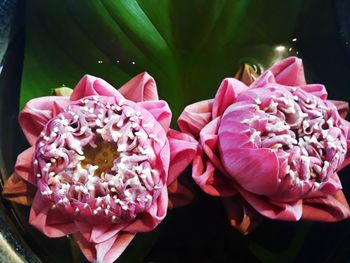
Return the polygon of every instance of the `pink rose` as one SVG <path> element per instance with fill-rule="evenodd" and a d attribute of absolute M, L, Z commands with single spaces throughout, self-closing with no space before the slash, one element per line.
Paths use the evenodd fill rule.
<path fill-rule="evenodd" d="M 46 97 L 30 100 L 20 114 L 19 120 L 25 135 L 32 146 L 18 156 L 14 173 L 7 182 L 4 188 L 3 195 L 9 199 L 26 204 L 32 203 L 29 220 L 32 225 L 49 237 L 61 237 L 67 235 L 72 235 L 89 261 L 98 262 L 112 262 L 117 259 L 138 232 L 146 232 L 155 228 L 165 217 L 168 205 L 168 197 L 167 186 L 171 184 L 178 185 L 176 178 L 191 161 L 195 153 L 197 143 L 188 135 L 169 129 L 171 112 L 166 102 L 158 99 L 156 84 L 151 76 L 144 73 L 137 76 L 121 87 L 118 91 L 102 79 L 87 75 L 78 83 L 70 97 Z"/>
<path fill-rule="evenodd" d="M 349 109 L 347 103 L 331 101 L 327 100 L 327 93 L 323 85 L 313 84 L 306 84 L 301 59 L 290 57 L 274 65 L 248 86 L 234 78 L 227 78 L 221 84 L 214 99 L 198 102 L 186 107 L 178 121 L 181 130 L 194 136 L 199 142 L 198 150 L 193 162 L 193 180 L 209 195 L 224 197 L 232 224 L 245 233 L 249 232 L 259 214 L 272 219 L 295 221 L 301 219 L 324 221 L 337 221 L 349 217 L 350 213 L 348 204 L 341 190 L 341 184 L 337 174 L 340 169 L 349 163 L 349 123 L 343 119 Z"/>

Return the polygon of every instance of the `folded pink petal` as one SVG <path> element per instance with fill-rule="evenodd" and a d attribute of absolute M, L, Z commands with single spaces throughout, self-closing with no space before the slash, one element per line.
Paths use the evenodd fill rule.
<path fill-rule="evenodd" d="M 276 219 L 286 221 L 297 221 L 301 218 L 302 212 L 302 200 L 298 200 L 294 202 L 276 202 L 266 197 L 261 196 L 250 193 L 244 190 L 240 189 L 240 193 L 249 204 L 261 214 L 271 219 Z"/>
<path fill-rule="evenodd" d="M 158 94 L 156 84 L 153 78 L 146 72 L 145 72 L 136 76 L 123 85 L 119 90 L 120 93 L 127 99 L 131 100 L 135 102 L 139 102 L 153 100 L 158 100 Z"/>
<path fill-rule="evenodd" d="M 349 165 L 350 163 L 350 122 L 349 122 L 345 120 L 343 120 L 343 125 L 345 125 L 346 126 L 348 131 L 347 136 L 347 152 L 345 156 L 345 158 L 339 169 L 340 170 Z"/>
<path fill-rule="evenodd" d="M 269 71 L 266 71 L 255 80 L 250 86 L 250 88 L 262 88 L 271 83 L 277 83 L 275 77 L 272 72 L 268 70 Z"/>
<path fill-rule="evenodd" d="M 114 262 L 124 251 L 130 243 L 134 237 L 135 235 L 136 234 L 125 232 L 121 232 L 116 236 L 115 240 L 111 239 L 110 241 L 106 241 L 97 245 L 96 244 L 97 256 L 97 262 L 110 263 Z M 110 247 L 107 250 L 106 247 Z"/>
<path fill-rule="evenodd" d="M 157 101 L 147 101 L 138 103 L 138 105 L 139 105 L 149 111 L 153 116 L 161 125 L 166 132 L 167 132 L 170 126 L 171 119 L 172 115 L 171 111 L 168 105 L 165 101 L 161 100 Z"/>
<path fill-rule="evenodd" d="M 34 145 L 38 137 L 46 124 L 49 120 L 55 116 L 65 108 L 69 103 L 69 97 L 64 97 L 50 96 L 48 97 L 43 97 L 30 100 L 19 114 L 19 122 L 22 129 L 28 141 L 32 145 Z"/>
<path fill-rule="evenodd" d="M 237 191 L 234 186 L 231 180 L 224 175 L 220 170 L 215 167 L 213 163 L 209 160 L 205 160 L 205 158 L 203 155 L 202 150 L 199 150 L 193 161 L 192 173 L 192 177 L 199 187 L 205 192 L 210 195 L 215 196 L 231 196 L 237 193 Z"/>
<path fill-rule="evenodd" d="M 47 203 L 42 197 L 41 193 L 38 191 L 35 196 L 31 207 L 29 219 L 29 223 L 35 227 L 49 237 L 60 237 L 68 235 L 73 233 L 77 231 L 75 224 L 69 218 L 65 217 L 65 215 L 60 212 L 58 208 L 52 209 L 50 204 Z"/>
<path fill-rule="evenodd" d="M 90 236 L 89 241 L 95 243 L 100 243 L 105 241 L 111 238 L 120 232 L 125 226 L 125 224 L 104 224 L 102 225 L 93 225 L 91 229 L 91 233 Z"/>
<path fill-rule="evenodd" d="M 17 160 L 15 166 L 15 173 L 21 177 L 21 178 L 35 186 L 36 186 L 35 177 L 33 173 L 33 156 L 35 148 L 36 147 L 32 146 L 24 151 L 20 154 L 18 155 Z"/>
<path fill-rule="evenodd" d="M 344 101 L 332 100 L 327 100 L 332 103 L 336 106 L 336 107 L 338 111 L 340 116 L 343 118 L 345 118 L 347 115 L 349 111 L 349 103 Z"/>
<path fill-rule="evenodd" d="M 185 107 L 178 120 L 178 125 L 181 131 L 191 134 L 196 137 L 198 136 L 202 128 L 211 121 L 212 117 L 212 107 L 214 100 L 212 99 L 210 100 L 206 100 L 194 103 Z"/>
<path fill-rule="evenodd" d="M 168 133 L 168 138 L 170 146 L 170 164 L 167 185 L 171 184 L 184 170 L 192 161 L 194 157 L 197 150 L 197 145 L 198 145 L 197 141 L 190 136 L 184 133 L 179 132 L 171 129 Z"/>
<path fill-rule="evenodd" d="M 272 72 L 275 77 L 277 83 L 284 85 L 293 86 L 297 86 L 304 85 L 306 84 L 302 60 L 296 57 L 289 57 L 275 64 L 267 70 Z"/>
<path fill-rule="evenodd" d="M 307 220 L 333 222 L 339 221 L 350 217 L 350 210 L 349 205 L 342 191 L 340 190 L 335 193 L 336 194 L 330 195 L 326 195 L 322 197 L 312 198 L 308 199 L 304 199 L 303 204 L 303 210 L 302 219 Z"/>
<path fill-rule="evenodd" d="M 85 75 L 79 82 L 75 87 L 72 94 L 71 93 L 70 100 L 73 101 L 78 100 L 85 97 L 90 96 L 96 95 L 107 96 L 113 97 L 119 100 L 124 97 L 116 90 L 116 89 L 104 80 L 90 75 Z"/>
<path fill-rule="evenodd" d="M 307 92 L 324 100 L 326 100 L 328 95 L 328 94 L 324 85 L 318 84 L 309 84 L 301 86 L 300 87 L 301 89 Z"/>
<path fill-rule="evenodd" d="M 214 99 L 213 107 L 212 112 L 212 117 L 213 119 L 223 114 L 227 107 L 234 103 L 238 95 L 239 94 L 244 91 L 248 89 L 248 88 L 245 84 L 238 80 L 233 78 L 227 78 L 222 81 L 222 82 L 218 90 Z"/>

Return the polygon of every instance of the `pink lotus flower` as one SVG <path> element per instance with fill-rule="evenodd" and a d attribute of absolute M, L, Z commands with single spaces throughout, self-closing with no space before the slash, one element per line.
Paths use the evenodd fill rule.
<path fill-rule="evenodd" d="M 248 86 L 233 78 L 225 79 L 221 84 L 214 99 L 198 102 L 186 107 L 178 121 L 181 131 L 191 134 L 199 140 L 199 148 L 193 162 L 193 180 L 209 195 L 224 197 L 232 224 L 244 233 L 250 232 L 260 214 L 271 219 L 295 221 L 301 219 L 324 221 L 337 221 L 349 217 L 350 213 L 348 204 L 341 190 L 341 184 L 337 174 L 340 169 L 349 163 L 349 123 L 342 118 L 347 113 L 348 107 L 347 103 L 331 101 L 327 100 L 327 93 L 323 85 L 306 85 L 302 63 L 300 59 L 292 57 L 280 62 L 270 68 Z"/>
<path fill-rule="evenodd" d="M 149 231 L 155 228 L 165 217 L 168 205 L 167 186 L 171 184 L 177 185 L 176 178 L 191 161 L 195 153 L 196 143 L 190 136 L 169 129 L 171 113 L 166 102 L 159 100 L 154 80 L 146 72 L 137 76 L 121 87 L 118 91 L 102 79 L 87 75 L 78 83 L 70 97 L 46 97 L 30 100 L 20 114 L 19 120 L 25 135 L 32 146 L 18 156 L 14 173 L 6 183 L 3 194 L 7 198 L 20 203 L 28 204 L 32 203 L 29 220 L 32 225 L 49 237 L 61 237 L 67 235 L 72 235 L 89 261 L 98 262 L 112 262 L 119 257 L 136 233 Z"/>

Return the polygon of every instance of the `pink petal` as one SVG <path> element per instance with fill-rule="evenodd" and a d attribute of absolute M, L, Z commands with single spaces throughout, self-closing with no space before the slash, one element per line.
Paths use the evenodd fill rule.
<path fill-rule="evenodd" d="M 224 79 L 219 88 L 214 99 L 213 107 L 212 112 L 212 117 L 213 119 L 223 114 L 227 107 L 234 103 L 239 93 L 240 93 L 248 89 L 248 88 L 245 84 L 238 80 L 233 78 L 228 78 Z"/>
<path fill-rule="evenodd" d="M 348 121 L 344 120 L 343 121 L 343 125 L 345 125 L 346 126 L 348 131 L 347 134 L 346 141 L 347 139 L 347 150 L 345 158 L 342 164 L 341 163 L 341 167 L 337 170 L 340 170 L 344 168 L 345 167 L 350 164 L 350 123 Z"/>
<path fill-rule="evenodd" d="M 165 101 L 161 100 L 157 101 L 147 101 L 138 103 L 138 105 L 139 105 L 149 111 L 153 116 L 160 124 L 167 133 L 168 130 L 170 125 L 172 114 L 170 109 L 168 105 Z"/>
<path fill-rule="evenodd" d="M 151 100 L 158 100 L 158 96 L 156 84 L 153 78 L 146 72 L 145 72 L 136 76 L 123 85 L 119 90 L 119 91 L 125 98 L 135 102 L 139 102 Z"/>
<path fill-rule="evenodd" d="M 212 107 L 214 100 L 213 99 L 209 100 L 205 100 L 187 106 L 181 114 L 177 122 L 181 131 L 191 134 L 196 137 L 198 136 L 202 128 L 208 123 L 209 123 L 212 118 Z"/>
<path fill-rule="evenodd" d="M 272 72 L 275 77 L 277 83 L 284 85 L 291 86 L 299 86 L 304 85 L 306 84 L 302 60 L 296 57 L 289 57 L 275 64 L 267 70 Z"/>
<path fill-rule="evenodd" d="M 125 224 L 122 225 L 118 224 L 106 224 L 102 225 L 96 225 L 92 226 L 90 237 L 89 241 L 95 243 L 100 243 L 105 241 L 111 238 L 120 232 L 125 226 Z"/>
<path fill-rule="evenodd" d="M 318 84 L 310 84 L 306 85 L 300 86 L 301 89 L 318 97 L 326 101 L 328 94 L 324 85 Z"/>
<path fill-rule="evenodd" d="M 135 234 L 130 233 L 126 232 L 120 232 L 116 238 L 113 243 L 110 241 L 106 241 L 97 245 L 96 244 L 97 255 L 97 262 L 111 263 L 118 259 L 120 255 L 121 255 L 132 240 L 134 238 Z M 109 249 L 108 250 L 104 247 L 109 247 Z M 110 246 L 111 242 L 113 244 Z M 99 259 L 102 261 L 98 261 Z"/>
<path fill-rule="evenodd" d="M 203 151 L 200 149 L 195 157 L 193 161 L 192 177 L 199 187 L 205 192 L 210 195 L 215 196 L 231 196 L 237 193 L 234 185 L 231 180 L 218 169 L 215 167 L 211 161 L 206 159 L 203 155 Z"/>
<path fill-rule="evenodd" d="M 122 230 L 124 231 L 134 233 L 144 232 L 148 232 L 154 229 L 164 218 L 166 216 L 168 204 L 168 198 L 167 187 L 164 187 L 161 194 L 158 198 L 152 205 L 149 211 L 139 215 L 137 220 Z"/>
<path fill-rule="evenodd" d="M 270 200 L 266 197 L 253 194 L 241 189 L 240 188 L 240 192 L 244 199 L 255 209 L 261 214 L 271 219 L 275 219 L 287 221 L 297 221 L 301 218 L 302 212 L 302 200 L 298 200 L 294 202 L 284 203 L 286 202 L 277 202 Z"/>
<path fill-rule="evenodd" d="M 19 114 L 19 122 L 24 133 L 28 141 L 32 145 L 34 145 L 38 137 L 46 124 L 49 120 L 55 116 L 65 108 L 69 103 L 68 97 L 48 96 L 50 97 L 43 97 L 30 100 Z"/>
<path fill-rule="evenodd" d="M 251 84 L 250 88 L 262 88 L 266 86 L 270 83 L 277 83 L 275 77 L 271 71 L 266 71 L 261 75 Z"/>
<path fill-rule="evenodd" d="M 20 154 L 18 155 L 17 160 L 15 166 L 15 173 L 21 177 L 23 179 L 33 185 L 36 186 L 35 177 L 33 173 L 33 156 L 35 148 L 36 147 L 32 146 L 24 151 Z"/>
<path fill-rule="evenodd" d="M 241 186 L 248 191 L 256 194 L 267 195 L 271 195 L 276 193 L 278 186 L 279 163 L 275 153 L 268 149 L 238 149 L 231 145 L 227 144 L 229 140 L 224 140 L 220 143 L 221 147 L 221 154 L 224 166 L 233 179 Z"/>
<path fill-rule="evenodd" d="M 184 133 L 179 132 L 171 129 L 168 133 L 168 138 L 170 146 L 170 164 L 167 184 L 169 185 L 171 183 L 177 178 L 192 161 L 195 155 L 197 149 L 197 145 L 198 145 L 197 141 L 190 136 Z"/>
<path fill-rule="evenodd" d="M 332 195 L 326 195 L 322 197 L 306 199 L 304 199 L 303 206 L 303 210 L 302 219 L 307 220 L 319 221 L 332 222 L 339 221 L 350 217 L 350 208 L 343 193 L 340 189 L 339 191 Z"/>
<path fill-rule="evenodd" d="M 118 259 L 119 257 L 129 244 L 132 240 L 135 235 L 130 233 L 122 232 L 117 235 L 115 235 L 109 239 L 105 241 L 100 243 L 96 243 L 90 242 L 84 238 L 84 236 L 80 233 L 74 234 L 74 238 L 86 258 L 91 262 L 96 262 L 111 263 Z"/>
<path fill-rule="evenodd" d="M 71 234 L 77 231 L 74 223 L 68 218 L 64 216 L 58 208 L 52 209 L 51 204 L 44 200 L 40 192 L 38 191 L 35 196 L 32 205 L 30 213 L 29 220 L 30 224 L 32 225 L 49 237 L 60 237 Z"/>
<path fill-rule="evenodd" d="M 336 106 L 336 107 L 341 117 L 345 119 L 345 118 L 347 115 L 349 111 L 349 103 L 344 101 L 331 100 L 327 100 L 332 103 Z"/>
<path fill-rule="evenodd" d="M 119 100 L 124 97 L 112 86 L 104 80 L 90 75 L 84 75 L 83 77 L 75 87 L 73 92 L 70 97 L 70 100 L 73 101 L 89 96 L 97 95 L 104 96 L 108 96 L 116 98 L 119 102 Z"/>

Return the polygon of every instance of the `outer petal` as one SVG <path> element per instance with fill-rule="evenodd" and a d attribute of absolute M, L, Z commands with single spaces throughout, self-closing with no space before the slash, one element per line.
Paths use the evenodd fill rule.
<path fill-rule="evenodd" d="M 100 243 L 96 243 L 90 242 L 84 238 L 84 236 L 80 233 L 74 234 L 74 238 L 78 244 L 84 255 L 90 262 L 96 262 L 111 263 L 115 261 L 119 257 L 129 244 L 132 240 L 135 235 L 131 233 L 122 232 Z"/>
<path fill-rule="evenodd" d="M 35 148 L 36 147 L 32 146 L 18 155 L 15 166 L 15 173 L 21 177 L 23 179 L 33 185 L 36 186 L 35 178 L 33 172 L 33 156 Z"/>
<path fill-rule="evenodd" d="M 348 121 L 344 120 L 343 121 L 344 125 L 346 125 L 348 129 L 347 138 L 346 137 L 347 143 L 347 150 L 345 158 L 339 170 L 340 170 L 350 164 L 350 123 Z"/>
<path fill-rule="evenodd" d="M 177 122 L 181 131 L 192 134 L 193 136 L 197 137 L 204 126 L 210 122 L 212 118 L 212 107 L 214 100 L 212 99 L 210 100 L 206 100 L 195 103 L 187 106 L 181 114 Z"/>
<path fill-rule="evenodd" d="M 318 97 L 326 101 L 328 94 L 324 85 L 318 84 L 309 84 L 307 85 L 300 86 L 300 88 L 309 93 L 313 94 L 313 95 Z"/>
<path fill-rule="evenodd" d="M 173 130 L 169 130 L 168 135 L 167 133 L 170 146 L 170 164 L 167 184 L 169 185 L 171 183 L 177 178 L 192 161 L 194 157 L 197 150 L 198 142 L 190 136 L 180 132 Z"/>
<path fill-rule="evenodd" d="M 224 204 L 227 211 L 228 215 L 231 225 L 245 235 L 249 234 L 262 220 L 264 218 L 253 208 L 238 194 L 228 198 L 224 198 Z"/>
<path fill-rule="evenodd" d="M 49 237 L 60 237 L 71 234 L 77 231 L 74 223 L 70 219 L 66 217 L 56 208 L 52 209 L 50 204 L 42 198 L 41 192 L 37 191 L 33 201 L 30 213 L 29 220 L 30 224 L 32 225 Z"/>
<path fill-rule="evenodd" d="M 228 78 L 224 79 L 219 88 L 214 99 L 213 107 L 212 112 L 212 117 L 213 119 L 223 114 L 227 107 L 234 103 L 239 93 L 240 93 L 248 89 L 248 88 L 245 84 L 240 81 L 233 78 Z"/>
<path fill-rule="evenodd" d="M 2 191 L 2 196 L 6 199 L 19 204 L 28 206 L 31 205 L 34 196 L 36 191 L 36 187 L 35 187 L 26 181 L 21 178 L 18 174 L 14 173 L 6 180 L 6 181 Z"/>
<path fill-rule="evenodd" d="M 275 64 L 267 70 L 272 72 L 275 77 L 277 83 L 284 85 L 291 86 L 299 86 L 304 85 L 306 84 L 304 71 L 303 67 L 302 60 L 296 57 L 289 57 Z"/>
<path fill-rule="evenodd" d="M 166 132 L 168 131 L 170 125 L 172 114 L 170 109 L 168 105 L 165 101 L 161 100 L 157 101 L 147 101 L 138 103 L 138 105 L 139 105 L 149 111 L 153 116 L 161 125 Z"/>
<path fill-rule="evenodd" d="M 302 212 L 302 200 L 298 200 L 294 202 L 284 203 L 275 202 L 265 197 L 253 194 L 250 193 L 244 190 L 240 189 L 240 193 L 247 202 L 262 215 L 271 219 L 275 219 L 287 221 L 297 221 L 301 218 Z"/>
<path fill-rule="evenodd" d="M 349 111 L 349 103 L 344 101 L 331 100 L 327 100 L 329 101 L 335 105 L 341 117 L 345 119 L 345 118 L 347 115 Z"/>
<path fill-rule="evenodd" d="M 158 96 L 156 84 L 153 78 L 146 72 L 145 72 L 136 76 L 123 85 L 119 90 L 120 93 L 127 99 L 137 102 L 152 100 L 158 100 Z"/>
<path fill-rule="evenodd" d="M 326 195 L 322 197 L 306 199 L 304 199 L 303 206 L 303 210 L 302 219 L 307 220 L 320 221 L 333 222 L 342 220 L 350 217 L 350 208 L 343 193 L 340 189 L 339 191 L 332 195 Z"/>
<path fill-rule="evenodd" d="M 55 116 L 65 108 L 69 103 L 68 97 L 48 96 L 50 97 L 43 97 L 30 100 L 19 114 L 19 122 L 24 133 L 28 141 L 32 145 L 34 145 L 38 137 L 46 124 L 49 120 Z"/>
<path fill-rule="evenodd" d="M 114 97 L 118 100 L 119 100 L 124 97 L 112 86 L 104 80 L 90 75 L 84 75 L 83 77 L 75 87 L 73 92 L 70 97 L 70 100 L 74 101 L 89 96 L 97 95 Z"/>
<path fill-rule="evenodd" d="M 200 134 L 200 145 L 197 152 L 193 162 L 192 176 L 196 183 L 201 187 L 203 191 L 211 195 L 218 196 L 231 196 L 237 192 L 232 181 L 228 176 L 219 159 L 218 142 L 218 138 L 217 133 L 220 121 L 220 118 L 216 118 L 203 128 Z"/>

